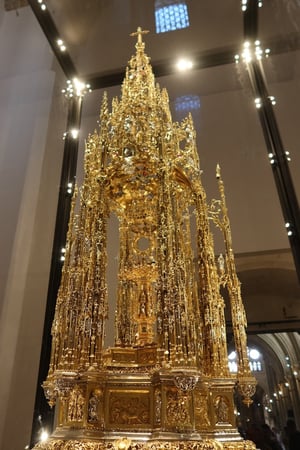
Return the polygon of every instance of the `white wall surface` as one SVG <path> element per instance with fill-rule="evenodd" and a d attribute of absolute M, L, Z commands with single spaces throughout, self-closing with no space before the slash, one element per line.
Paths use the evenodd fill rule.
<path fill-rule="evenodd" d="M 30 438 L 38 370 L 40 349 L 48 284 L 50 262 L 63 148 L 62 134 L 65 127 L 66 109 L 58 92 L 64 82 L 60 72 L 53 68 L 53 54 L 30 8 L 25 7 L 16 12 L 0 11 L 0 209 L 1 213 L 0 232 L 0 357 L 1 364 L 0 381 L 0 450 L 15 450 L 24 449 Z"/>

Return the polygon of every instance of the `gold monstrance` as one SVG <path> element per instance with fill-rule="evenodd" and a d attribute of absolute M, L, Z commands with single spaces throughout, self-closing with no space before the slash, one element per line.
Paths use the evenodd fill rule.
<path fill-rule="evenodd" d="M 68 233 L 65 259 L 52 330 L 52 353 L 49 374 L 43 386 L 50 405 L 56 404 L 56 421 L 54 433 L 46 442 L 37 444 L 36 449 L 61 450 L 123 450 L 151 450 L 254 449 L 252 442 L 243 441 L 236 429 L 233 398 L 236 383 L 247 404 L 255 391 L 255 381 L 250 372 L 246 346 L 246 320 L 232 251 L 230 230 L 220 169 L 216 170 L 221 199 L 208 206 L 201 180 L 193 123 L 190 115 L 180 123 L 172 123 L 167 92 L 156 85 L 149 60 L 144 51 L 143 32 L 139 27 L 137 33 L 136 53 L 130 60 L 123 83 L 121 99 L 114 98 L 110 113 L 105 95 L 101 107 L 99 131 L 88 137 L 85 153 L 85 174 L 82 188 L 74 194 Z M 120 246 L 114 347 L 104 349 L 105 324 L 108 313 L 106 273 L 107 269 L 107 224 L 111 211 L 118 216 Z M 227 287 L 230 301 L 235 345 L 239 363 L 237 376 L 230 375 L 228 367 L 224 302 L 220 292 L 220 286 Z M 225 255 L 217 269 L 209 223 L 211 219 L 224 233 Z M 190 228 L 192 219 L 196 224 L 196 245 L 192 246 L 193 237 Z M 79 199 L 79 213 L 75 214 L 77 195 Z"/>

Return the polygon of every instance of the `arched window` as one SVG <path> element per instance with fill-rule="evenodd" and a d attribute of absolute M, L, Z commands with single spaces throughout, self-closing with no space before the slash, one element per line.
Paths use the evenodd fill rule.
<path fill-rule="evenodd" d="M 255 348 L 248 348 L 247 346 L 247 352 L 249 360 L 250 366 L 252 372 L 262 372 L 263 370 L 262 359 L 263 359 L 261 353 Z M 236 373 L 238 369 L 238 366 L 237 355 L 236 351 L 232 351 L 228 356 L 228 359 L 229 369 L 231 373 Z"/>

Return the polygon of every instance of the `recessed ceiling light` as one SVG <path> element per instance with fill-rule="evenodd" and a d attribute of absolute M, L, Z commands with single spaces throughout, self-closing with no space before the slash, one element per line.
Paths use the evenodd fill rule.
<path fill-rule="evenodd" d="M 180 59 L 177 63 L 176 65 L 178 69 L 178 70 L 182 71 L 191 69 L 193 66 L 193 64 L 191 60 L 185 59 Z"/>

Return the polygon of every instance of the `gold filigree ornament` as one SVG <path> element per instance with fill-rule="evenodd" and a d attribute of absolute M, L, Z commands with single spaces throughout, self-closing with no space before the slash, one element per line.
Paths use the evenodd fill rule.
<path fill-rule="evenodd" d="M 128 450 L 131 444 L 131 440 L 126 438 L 120 438 L 113 442 L 114 448 L 116 450 Z"/>
<path fill-rule="evenodd" d="M 239 377 L 238 380 L 237 386 L 238 390 L 243 398 L 243 403 L 247 405 L 249 407 L 253 402 L 254 401 L 250 398 L 254 396 L 254 395 L 256 391 L 257 382 L 255 378 L 250 374 L 250 376 L 246 377 Z"/>
<path fill-rule="evenodd" d="M 52 346 L 49 372 L 43 386 L 50 405 L 56 407 L 54 432 L 46 442 L 37 444 L 36 448 L 46 450 L 175 450 L 255 449 L 254 444 L 241 438 L 236 427 L 233 397 L 236 381 L 248 404 L 254 392 L 255 382 L 251 375 L 247 353 L 246 318 L 233 256 L 229 222 L 220 170 L 216 171 L 221 198 L 208 205 L 202 182 L 194 125 L 190 114 L 180 123 L 172 121 L 167 91 L 156 84 L 143 39 L 146 32 L 139 27 L 133 35 L 137 37 L 136 50 L 127 67 L 120 97 L 112 100 L 110 109 L 106 93 L 101 104 L 99 128 L 86 139 L 83 185 L 74 188 L 64 262 L 52 330 Z M 113 347 L 105 348 L 105 338 L 109 307 L 108 300 L 107 273 L 110 269 L 107 256 L 108 219 L 112 213 L 117 217 L 119 249 Z M 228 289 L 234 337 L 239 366 L 238 375 L 229 374 L 226 335 L 225 304 L 220 287 Z M 224 235 L 225 251 L 218 270 L 214 251 L 211 220 L 219 227 Z"/>

